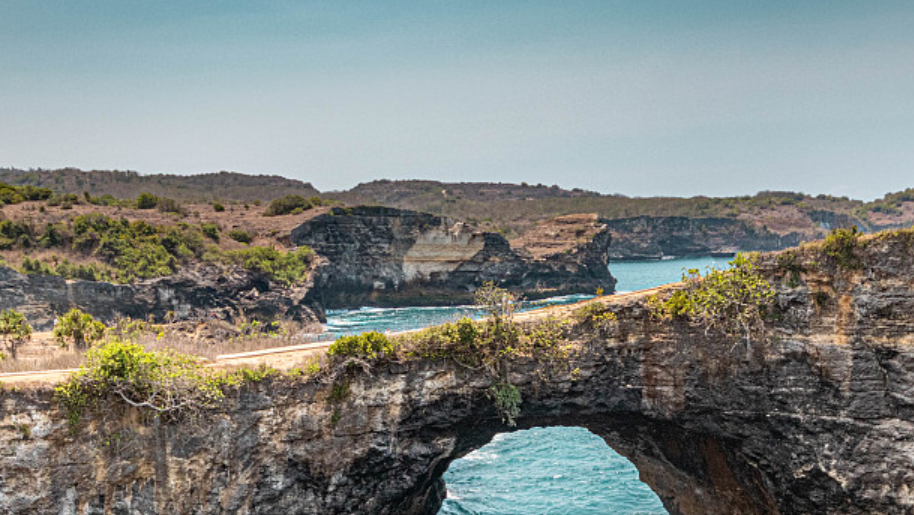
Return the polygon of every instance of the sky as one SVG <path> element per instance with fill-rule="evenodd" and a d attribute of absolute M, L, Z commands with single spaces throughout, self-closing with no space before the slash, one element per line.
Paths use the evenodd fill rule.
<path fill-rule="evenodd" d="M 765 190 L 789 190 L 873 198 L 914 184 L 914 1 L 592 0 L 412 0 L 216 0 L 1 0 L 0 13 L 0 167 L 37 168 L 129 169 L 145 173 L 197 173 L 223 170 L 282 175 L 312 182 L 320 190 L 343 189 L 378 178 L 541 183 L 632 195 L 739 195 Z"/>

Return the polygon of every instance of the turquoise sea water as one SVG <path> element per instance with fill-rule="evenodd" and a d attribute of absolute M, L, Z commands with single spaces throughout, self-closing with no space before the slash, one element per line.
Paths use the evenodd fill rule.
<path fill-rule="evenodd" d="M 553 427 L 533 429 L 498 435 L 487 445 L 452 463 L 444 478 L 448 489 L 448 496 L 438 515 L 667 515 L 658 497 L 643 483 L 638 480 L 638 472 L 630 462 L 607 446 L 603 440 L 585 429 L 576 427 Z M 357 333 L 370 330 L 395 331 L 419 328 L 468 316 L 480 316 L 472 307 L 424 307 L 391 309 L 375 308 L 328 312 L 327 330 L 336 335 Z M 704 272 L 706 267 L 725 268 L 728 260 L 723 258 L 696 258 L 643 262 L 613 262 L 609 268 L 618 281 L 617 290 L 623 292 L 643 289 L 680 280 L 684 269 L 697 268 Z M 590 296 L 568 296 L 525 304 L 524 310 L 550 304 L 577 302 Z"/>
<path fill-rule="evenodd" d="M 645 289 L 681 280 L 684 269 L 698 269 L 703 275 L 708 267 L 720 269 L 728 266 L 729 258 L 717 258 L 704 257 L 698 258 L 675 259 L 656 261 L 643 261 L 617 262 L 611 263 L 609 267 L 610 271 L 618 281 L 616 288 L 618 292 L 624 292 Z"/>
<path fill-rule="evenodd" d="M 356 310 L 328 310 L 325 331 L 335 338 L 341 335 L 357 334 L 368 331 L 393 332 L 417 329 L 447 322 L 452 322 L 464 317 L 478 318 L 484 315 L 472 306 L 447 306 L 441 307 L 377 308 L 367 307 Z M 570 295 L 534 301 L 522 302 L 517 311 L 524 311 L 552 305 L 573 303 L 593 297 L 592 295 Z"/>

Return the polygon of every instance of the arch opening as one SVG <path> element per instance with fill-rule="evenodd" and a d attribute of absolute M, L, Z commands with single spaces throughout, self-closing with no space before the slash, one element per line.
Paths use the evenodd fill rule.
<path fill-rule="evenodd" d="M 611 448 L 604 439 L 585 428 L 577 426 L 539 427 L 496 435 L 491 442 L 451 463 L 444 477 L 448 493 L 437 515 L 516 515 L 530 513 L 573 515 L 602 515 L 608 513 L 623 515 L 668 515 L 657 493 L 639 479 L 639 472 L 631 462 Z"/>

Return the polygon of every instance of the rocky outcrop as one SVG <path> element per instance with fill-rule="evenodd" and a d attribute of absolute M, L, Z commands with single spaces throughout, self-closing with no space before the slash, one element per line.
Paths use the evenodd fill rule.
<path fill-rule="evenodd" d="M 662 217 L 640 216 L 640 217 L 609 220 L 603 220 L 612 237 L 608 252 L 611 260 L 658 259 L 669 256 L 728 255 L 740 251 L 767 251 L 778 250 L 798 245 L 805 237 L 797 233 L 777 234 L 744 221 L 727 218 Z"/>
<path fill-rule="evenodd" d="M 914 511 L 912 459 L 914 444 L 914 237 L 875 239 L 861 253 L 862 269 L 842 270 L 815 249 L 806 249 L 786 258 L 767 257 L 761 265 L 780 292 L 767 336 L 747 342 L 710 334 L 689 324 L 653 318 L 640 295 L 623 296 L 610 304 L 620 320 L 603 331 L 578 328 L 567 339 L 573 351 L 563 372 L 546 373 L 542 363 L 520 358 L 511 364 L 509 380 L 521 388 L 523 403 L 517 427 L 560 425 L 586 427 L 631 460 L 673 515 L 821 515 L 908 514 Z M 231 395 L 222 409 L 188 424 L 139 424 L 127 413 L 124 425 L 111 426 L 113 416 L 97 415 L 71 434 L 49 390 L 4 392 L 0 407 L 0 505 L 10 514 L 295 514 L 434 515 L 446 490 L 441 479 L 450 462 L 487 443 L 496 433 L 513 430 L 502 423 L 487 395 L 493 380 L 485 373 L 441 361 L 416 359 L 403 362 L 379 362 L 368 368 L 350 368 L 332 384 L 319 378 L 277 379 L 249 384 Z"/>
<path fill-rule="evenodd" d="M 15 309 L 23 313 L 36 330 L 47 330 L 51 328 L 56 317 L 72 308 L 78 308 L 109 324 L 121 316 L 144 320 L 150 317 L 161 322 L 169 312 L 173 312 L 178 320 L 215 317 L 226 320 L 232 320 L 242 313 L 249 318 L 294 320 L 304 322 L 318 322 L 323 313 L 319 306 L 311 305 L 304 300 L 309 284 L 291 288 L 280 287 L 261 274 L 239 269 L 227 270 L 212 266 L 204 266 L 193 269 L 185 269 L 175 275 L 131 284 L 117 284 L 89 281 L 68 281 L 56 276 L 21 274 L 7 267 L 0 267 L 0 309 Z"/>
<path fill-rule="evenodd" d="M 308 297 L 329 308 L 369 305 L 420 305 L 465 303 L 471 300 L 475 288 L 488 281 L 533 298 L 576 293 L 592 293 L 598 288 L 611 292 L 615 283 L 607 268 L 606 248 L 610 239 L 607 232 L 601 228 L 579 243 L 560 252 L 536 256 L 523 249 L 514 249 L 501 234 L 478 232 L 463 224 L 429 214 L 389 208 L 360 206 L 352 208 L 334 208 L 330 213 L 313 218 L 291 232 L 291 242 L 297 245 L 307 245 L 326 260 L 315 269 L 314 287 Z"/>

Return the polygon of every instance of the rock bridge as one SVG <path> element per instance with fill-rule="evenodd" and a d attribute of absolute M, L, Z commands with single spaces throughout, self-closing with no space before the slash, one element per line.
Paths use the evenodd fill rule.
<path fill-rule="evenodd" d="M 674 515 L 899 514 L 914 512 L 914 292 L 914 260 L 908 240 L 884 238 L 867 245 L 862 269 L 808 271 L 786 265 L 774 257 L 763 257 L 763 267 L 780 292 L 770 337 L 748 344 L 708 335 L 688 324 L 652 319 L 642 294 L 604 298 L 620 318 L 611 331 L 578 332 L 569 343 L 575 347 L 568 370 L 545 378 L 541 363 L 526 358 L 512 362 L 509 380 L 522 391 L 523 401 L 516 429 L 504 425 L 487 394 L 493 380 L 485 374 L 440 361 L 385 362 L 347 373 L 345 387 L 316 380 L 267 380 L 242 387 L 220 410 L 192 425 L 129 424 L 117 433 L 103 430 L 104 415 L 99 415 L 78 434 L 71 434 L 47 387 L 4 392 L 0 417 L 0 513 L 97 514 L 312 514 L 429 515 L 437 512 L 445 492 L 442 476 L 452 461 L 486 444 L 497 433 L 535 426 L 579 426 L 589 429 L 632 462 Z M 569 312 L 567 307 L 525 315 L 530 320 Z"/>

